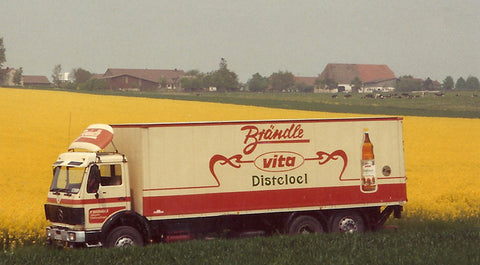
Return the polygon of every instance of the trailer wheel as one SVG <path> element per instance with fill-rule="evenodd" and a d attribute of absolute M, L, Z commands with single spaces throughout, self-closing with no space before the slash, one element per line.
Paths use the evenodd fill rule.
<path fill-rule="evenodd" d="M 332 232 L 348 233 L 352 233 L 365 232 L 366 228 L 364 221 L 362 217 L 358 212 L 354 211 L 342 211 L 335 214 L 332 221 L 331 228 Z"/>
<path fill-rule="evenodd" d="M 323 228 L 320 222 L 315 218 L 311 216 L 306 215 L 302 215 L 295 218 L 288 228 L 288 232 L 290 235 L 301 234 L 306 234 L 321 233 L 323 232 Z"/>
<path fill-rule="evenodd" d="M 135 229 L 131 227 L 127 226 L 119 226 L 111 231 L 107 237 L 106 242 L 106 247 L 120 247 L 139 246 L 143 246 L 143 239 L 140 233 Z"/>

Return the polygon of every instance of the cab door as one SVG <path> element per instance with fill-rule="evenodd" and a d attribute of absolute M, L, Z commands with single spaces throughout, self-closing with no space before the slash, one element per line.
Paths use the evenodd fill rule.
<path fill-rule="evenodd" d="M 130 210 L 130 198 L 129 194 L 128 183 L 125 177 L 124 168 L 122 163 L 100 163 L 91 165 L 87 181 L 85 207 L 85 222 L 89 230 L 90 229 L 100 229 L 107 218 L 120 211 Z"/>

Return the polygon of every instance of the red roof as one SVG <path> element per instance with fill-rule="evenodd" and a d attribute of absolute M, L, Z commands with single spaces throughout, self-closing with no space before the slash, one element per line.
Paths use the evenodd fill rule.
<path fill-rule="evenodd" d="M 350 83 L 356 77 L 358 77 L 365 83 L 382 81 L 396 79 L 395 75 L 387 65 L 361 64 L 338 64 L 328 63 L 324 70 L 320 75 L 320 79 L 332 79 L 339 83 Z"/>
<path fill-rule="evenodd" d="M 33 84 L 50 84 L 50 82 L 46 76 L 34 75 L 23 75 L 23 83 L 24 85 Z"/>
<path fill-rule="evenodd" d="M 306 77 L 294 76 L 295 83 L 300 84 L 304 83 L 305 85 L 314 86 L 316 81 L 317 77 Z"/>
<path fill-rule="evenodd" d="M 184 76 L 185 74 L 183 70 L 168 70 L 146 69 L 130 69 L 108 68 L 102 78 L 108 78 L 126 75 L 146 80 L 157 83 L 163 78 L 170 80 Z"/>

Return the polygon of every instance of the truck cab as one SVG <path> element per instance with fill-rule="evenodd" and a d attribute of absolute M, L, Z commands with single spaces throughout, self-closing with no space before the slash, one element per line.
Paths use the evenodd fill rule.
<path fill-rule="evenodd" d="M 86 148 L 84 145 L 78 145 L 80 137 L 75 140 L 77 144 L 71 144 L 69 152 L 61 154 L 53 165 L 53 178 L 45 206 L 46 219 L 50 221 L 50 225 L 46 230 L 48 242 L 55 242 L 65 245 L 74 246 L 78 245 L 97 246 L 102 244 L 105 239 L 102 233 L 108 224 L 108 219 L 131 210 L 131 203 L 127 161 L 124 155 L 114 152 L 105 153 L 101 151 L 105 144 L 79 152 L 74 149 L 80 147 Z M 84 134 L 88 134 L 87 130 Z"/>

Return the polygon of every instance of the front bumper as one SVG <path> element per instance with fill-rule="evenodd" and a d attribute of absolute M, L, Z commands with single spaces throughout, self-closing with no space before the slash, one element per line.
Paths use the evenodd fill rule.
<path fill-rule="evenodd" d="M 84 244 L 89 247 L 97 246 L 101 246 L 100 239 L 100 231 L 84 231 L 70 230 L 66 228 L 58 227 L 46 227 L 46 237 L 49 242 L 56 242 L 61 245 L 68 244 L 66 245 L 80 244 Z"/>

